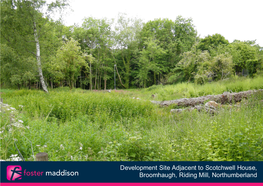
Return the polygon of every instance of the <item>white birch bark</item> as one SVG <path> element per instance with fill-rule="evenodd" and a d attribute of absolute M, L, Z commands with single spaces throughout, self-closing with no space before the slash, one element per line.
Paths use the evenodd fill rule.
<path fill-rule="evenodd" d="M 44 79 L 42 71 L 41 63 L 40 54 L 40 46 L 38 36 L 36 27 L 36 23 L 34 21 L 34 37 L 36 44 L 36 56 L 38 69 L 40 80 L 40 82 L 44 91 L 47 93 L 48 93 L 48 90 L 46 85 Z"/>

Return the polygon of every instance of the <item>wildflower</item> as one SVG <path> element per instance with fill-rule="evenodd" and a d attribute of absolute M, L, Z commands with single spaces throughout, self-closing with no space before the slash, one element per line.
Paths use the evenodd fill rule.
<path fill-rule="evenodd" d="M 71 160 L 73 160 L 73 156 L 71 156 Z"/>
<path fill-rule="evenodd" d="M 12 160 L 14 161 L 21 161 L 23 160 L 19 157 L 18 157 L 14 159 Z"/>
<path fill-rule="evenodd" d="M 80 147 L 80 150 L 82 150 L 82 147 Z"/>
<path fill-rule="evenodd" d="M 2 131 L 0 131 L 0 134 L 4 132 Z"/>
<path fill-rule="evenodd" d="M 45 148 L 48 146 L 46 145 L 42 146 Z"/>
<path fill-rule="evenodd" d="M 28 129 L 31 127 L 27 126 L 25 127 Z"/>
<path fill-rule="evenodd" d="M 62 143 L 60 146 L 60 147 L 63 151 L 64 149 L 64 147 Z"/>
<path fill-rule="evenodd" d="M 18 156 L 16 153 L 15 155 L 11 155 L 10 157 L 10 161 L 21 161 L 23 160 L 19 157 Z"/>
<path fill-rule="evenodd" d="M 13 123 L 12 125 L 19 128 L 24 128 L 24 126 L 22 124 L 18 123 Z"/>
<path fill-rule="evenodd" d="M 20 108 L 23 108 L 23 105 L 19 105 Z"/>
<path fill-rule="evenodd" d="M 22 120 L 18 120 L 18 122 L 23 123 L 23 121 Z"/>
<path fill-rule="evenodd" d="M 12 110 L 17 110 L 15 108 L 11 107 L 9 108 Z"/>
<path fill-rule="evenodd" d="M 7 110 L 10 110 L 8 107 Z"/>
<path fill-rule="evenodd" d="M 35 145 L 38 147 L 40 147 L 40 145 Z"/>

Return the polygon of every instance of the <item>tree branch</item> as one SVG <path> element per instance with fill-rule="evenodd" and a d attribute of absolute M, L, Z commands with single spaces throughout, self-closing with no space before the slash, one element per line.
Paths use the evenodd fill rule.
<path fill-rule="evenodd" d="M 26 49 L 26 51 L 36 56 L 36 53 L 33 52 Z"/>

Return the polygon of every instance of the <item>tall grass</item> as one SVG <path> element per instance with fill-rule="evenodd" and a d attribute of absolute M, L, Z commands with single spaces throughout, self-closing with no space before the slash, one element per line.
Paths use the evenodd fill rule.
<path fill-rule="evenodd" d="M 236 106 L 224 106 L 214 115 L 204 112 L 193 111 L 174 114 L 170 113 L 168 109 L 160 108 L 148 101 L 134 99 L 130 97 L 134 92 L 118 93 L 102 93 L 79 90 L 59 89 L 46 94 L 41 91 L 24 90 L 2 93 L 3 100 L 17 110 L 12 111 L 6 107 L 1 108 L 1 131 L 0 135 L 1 143 L 0 159 L 6 159 L 17 152 L 14 143 L 15 141 L 25 160 L 33 160 L 32 153 L 47 152 L 51 161 L 259 161 L 263 161 L 263 100 L 262 93 L 243 101 Z M 191 85 L 193 89 L 186 88 L 196 93 L 206 89 Z M 23 122 L 23 127 L 13 126 L 14 122 Z M 200 86 L 212 90 L 217 86 Z M 221 82 L 223 87 L 230 87 L 230 82 L 225 85 Z M 254 88 L 254 80 L 249 80 Z M 171 86 L 163 89 L 172 90 Z M 182 88 L 186 85 L 176 85 Z M 10 120 L 15 117 L 14 121 Z"/>
<path fill-rule="evenodd" d="M 207 95 L 214 95 L 221 94 L 226 91 L 235 92 L 257 89 L 263 89 L 263 76 L 259 76 L 254 79 L 242 77 L 243 78 L 238 77 L 226 80 L 208 83 L 203 85 L 199 85 L 194 83 L 181 83 L 174 85 L 155 85 L 140 91 L 133 90 L 131 96 L 135 96 L 140 97 L 147 100 L 152 99 L 152 95 L 156 95 L 154 99 L 160 101 L 177 99 L 181 98 L 185 98 L 196 97 Z"/>
<path fill-rule="evenodd" d="M 119 118 L 128 117 L 141 117 L 151 115 L 153 110 L 157 107 L 148 102 L 135 100 L 125 96 L 121 97 L 116 94 L 102 93 L 97 93 L 87 92 L 83 93 L 75 92 L 57 92 L 53 91 L 46 95 L 43 91 L 29 90 L 22 90 L 11 93 L 6 93 L 4 97 L 8 100 L 8 104 L 10 104 L 17 109 L 20 109 L 18 105 L 24 105 L 23 110 L 25 110 L 28 117 L 39 117 L 43 119 L 47 118 L 49 120 L 53 118 L 60 120 L 64 122 L 83 115 L 87 115 L 91 121 L 98 118 L 103 119 L 104 116 L 108 119 L 103 122 L 114 121 L 121 119 Z"/>

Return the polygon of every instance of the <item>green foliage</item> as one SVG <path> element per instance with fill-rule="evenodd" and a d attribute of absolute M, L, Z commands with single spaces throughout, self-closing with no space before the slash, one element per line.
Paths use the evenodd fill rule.
<path fill-rule="evenodd" d="M 112 42 L 113 34 L 111 28 L 113 21 L 105 18 L 103 19 L 97 19 L 91 17 L 85 18 L 83 22 L 82 27 L 74 27 L 74 31 L 73 34 L 75 38 L 79 42 L 81 47 L 84 51 L 92 56 L 92 60 L 90 60 L 89 68 L 89 77 L 85 75 L 86 77 L 81 83 L 87 84 L 89 79 L 90 88 L 91 90 L 94 84 L 95 89 L 101 89 L 101 79 L 104 80 L 104 88 L 107 89 L 107 80 L 111 78 L 108 74 L 113 72 L 113 65 L 112 52 L 109 48 L 113 46 L 113 40 Z M 87 74 L 84 72 L 82 72 L 82 75 Z M 94 78 L 94 83 L 92 82 Z"/>
<path fill-rule="evenodd" d="M 10 79 L 12 84 L 18 86 L 19 89 L 22 83 L 22 79 L 20 75 L 13 75 Z"/>
<path fill-rule="evenodd" d="M 192 47 L 191 51 L 185 52 L 182 54 L 182 58 L 176 66 L 174 70 L 173 71 L 174 75 L 170 76 L 169 80 L 167 81 L 171 83 L 176 79 L 174 78 L 179 76 L 179 73 L 182 77 L 183 75 L 184 80 L 187 80 L 188 82 L 193 79 L 194 76 L 198 65 L 199 65 L 200 62 L 204 62 L 210 59 L 206 59 L 211 57 L 207 54 L 207 52 L 202 53 L 198 50 L 196 50 L 196 44 Z"/>
<path fill-rule="evenodd" d="M 142 84 L 145 89 L 146 85 L 146 81 L 148 80 L 148 75 L 149 71 L 153 71 L 154 73 L 154 84 L 156 84 L 156 74 L 164 71 L 164 68 L 162 58 L 166 53 L 158 44 L 159 42 L 152 38 L 149 38 L 145 43 L 146 48 L 144 49 L 140 52 L 139 63 L 138 65 L 140 70 L 137 76 L 138 80 L 140 83 L 141 86 Z"/>
<path fill-rule="evenodd" d="M 81 53 L 80 48 L 78 45 L 78 42 L 71 38 L 68 42 L 63 45 L 57 52 L 56 58 L 54 60 L 51 64 L 52 66 L 52 70 L 53 70 L 59 74 L 56 78 L 61 78 L 66 79 L 69 85 L 70 89 L 72 89 L 77 78 L 80 74 L 81 72 L 81 68 L 84 67 L 86 71 L 87 68 L 88 70 L 88 65 L 85 61 L 85 56 Z"/>
<path fill-rule="evenodd" d="M 258 69 L 259 64 L 258 60 L 254 59 L 255 60 L 247 60 L 246 65 L 246 69 L 248 69 L 250 77 L 254 77 L 256 72 L 257 72 L 257 67 Z"/>
<path fill-rule="evenodd" d="M 29 66 L 28 70 L 26 71 L 27 77 L 24 76 L 25 85 L 29 84 L 30 89 L 30 82 L 37 79 L 32 77 L 36 75 L 35 68 L 37 65 L 38 74 L 39 79 L 40 77 L 40 82 L 44 91 L 48 92 L 44 79 L 42 71 L 41 61 L 41 57 L 47 57 L 49 53 L 47 48 L 51 49 L 56 47 L 56 42 L 51 42 L 57 40 L 51 40 L 54 38 L 50 30 L 53 30 L 52 24 L 46 24 L 52 22 L 49 15 L 57 8 L 62 8 L 67 5 L 65 0 L 53 2 L 49 4 L 48 2 L 40 0 L 30 1 L 18 1 L 6 0 L 1 2 L 1 14 L 0 18 L 1 26 L 0 30 L 1 34 L 1 41 L 6 44 L 14 50 L 15 54 L 19 56 L 19 61 L 24 63 L 24 66 Z M 44 53 L 46 55 L 40 56 L 41 50 L 40 43 L 43 44 L 44 48 L 47 49 Z M 31 54 L 35 59 L 34 65 L 31 64 L 32 59 Z M 21 74 L 17 73 L 15 74 L 22 76 L 23 72 Z M 49 48 L 47 43 L 52 44 Z M 45 13 L 40 11 L 45 10 Z M 30 63 L 26 62 L 30 60 Z M 14 71 L 16 69 L 10 69 Z M 29 78 L 29 74 L 32 76 Z"/>
<path fill-rule="evenodd" d="M 19 89 L 23 84 L 31 86 L 30 85 L 30 83 L 36 81 L 36 72 L 37 68 L 34 59 L 31 57 L 26 57 L 24 56 L 18 57 L 17 53 L 12 48 L 7 46 L 8 45 L 3 44 L 2 46 L 1 44 L 1 50 L 0 54 L 1 58 L 1 63 L 0 67 L 1 71 L 1 82 L 2 84 L 13 85 L 17 86 Z"/>
<path fill-rule="evenodd" d="M 199 41 L 192 20 L 179 17 L 175 20 L 163 19 L 156 19 L 143 24 L 140 19 L 127 17 L 120 13 L 113 29 L 113 20 L 89 18 L 85 18 L 81 27 L 75 26 L 66 27 L 59 21 L 55 22 L 50 19 L 50 14 L 57 8 L 66 7 L 66 0 L 57 1 L 49 4 L 43 0 L 25 1 L 4 0 L 0 2 L 1 10 L 0 22 L 1 44 L 0 56 L 1 60 L 1 87 L 31 88 L 33 84 L 39 83 L 38 77 L 42 77 L 42 66 L 45 80 L 52 88 L 62 86 L 46 94 L 42 91 L 22 89 L 18 91 L 1 89 L 1 97 L 7 105 L 1 103 L 0 118 L 1 131 L 0 158 L 6 160 L 13 154 L 17 154 L 15 143 L 26 160 L 33 160 L 32 156 L 41 151 L 48 152 L 50 160 L 55 161 L 192 161 L 263 161 L 263 142 L 262 93 L 241 102 L 234 106 L 225 105 L 213 116 L 204 112 L 183 112 L 175 115 L 169 112 L 171 108 L 181 108 L 177 105 L 164 108 L 160 108 L 148 101 L 152 99 L 161 101 L 166 100 L 202 96 L 210 94 L 221 94 L 226 91 L 243 91 L 253 89 L 263 89 L 261 74 L 263 69 L 263 49 L 253 41 L 235 41 L 231 44 L 220 34 L 205 37 Z M 113 67 L 116 63 L 118 67 L 120 78 L 124 80 L 124 87 L 144 87 L 154 85 L 146 89 L 121 92 L 94 92 L 74 88 L 78 83 L 78 87 L 97 89 L 113 87 L 113 81 L 107 82 L 113 78 Z M 234 76 L 234 71 L 238 73 L 246 68 L 253 79 Z M 172 83 L 187 81 L 187 83 L 165 86 L 156 84 L 167 82 Z M 68 87 L 63 87 L 66 79 Z M 40 83 L 45 86 L 43 78 Z"/>
<path fill-rule="evenodd" d="M 257 49 L 254 47 L 244 42 L 236 41 L 232 43 L 231 43 L 230 47 L 231 51 L 231 53 L 233 57 L 234 68 L 236 72 L 240 72 L 247 67 L 247 62 L 250 60 L 256 60 L 256 57 Z M 249 64 L 250 68 L 252 68 L 251 65 L 250 66 Z"/>
<path fill-rule="evenodd" d="M 1 82 L 2 86 L 9 87 L 15 86 L 32 88 L 33 87 L 42 88 L 47 92 L 46 86 L 51 88 L 63 86 L 77 87 L 101 90 L 113 88 L 114 84 L 114 65 L 118 68 L 117 88 L 144 87 L 160 84 L 175 83 L 186 81 L 203 84 L 209 81 L 221 80 L 234 74 L 241 75 L 242 70 L 248 70 L 251 78 L 261 74 L 263 67 L 263 48 L 256 44 L 256 40 L 252 41 L 236 41 L 229 43 L 221 34 L 216 34 L 199 39 L 192 19 L 188 19 L 178 16 L 175 20 L 163 19 L 156 19 L 143 23 L 141 19 L 135 18 L 130 18 L 125 14 L 119 14 L 117 20 L 99 19 L 91 17 L 85 18 L 81 26 L 65 26 L 59 21 L 54 21 L 49 17 L 54 10 L 63 8 L 67 6 L 66 0 L 61 0 L 50 3 L 38 0 L 32 1 L 18 1 L 6 0 L 1 2 L 1 14 L 0 18 L 1 44 Z M 63 54 L 61 48 L 65 47 L 70 38 L 74 38 L 77 49 L 67 48 Z M 71 60 L 66 55 L 74 56 Z"/>
<path fill-rule="evenodd" d="M 195 77 L 195 82 L 198 83 L 203 84 L 207 82 L 209 80 L 221 80 L 231 76 L 233 73 L 232 67 L 233 69 L 232 57 L 228 55 L 221 54 L 217 56 L 216 56 L 209 61 L 202 61 L 200 65 L 198 67 L 198 71 Z"/>
<path fill-rule="evenodd" d="M 213 37 L 209 36 L 199 42 L 192 47 L 191 51 L 186 52 L 182 54 L 182 58 L 176 66 L 168 76 L 168 82 L 173 83 L 178 81 L 179 78 L 185 81 L 190 81 L 194 79 L 196 83 L 203 84 L 209 81 L 224 79 L 232 76 L 235 72 L 240 75 L 243 69 L 248 69 L 250 77 L 254 77 L 257 71 L 261 68 L 262 56 L 260 51 L 260 47 L 256 45 L 251 46 L 248 42 L 235 41 L 229 45 L 228 42 L 224 42 L 220 35 L 214 35 L 215 42 L 213 41 Z M 201 52 L 199 49 L 203 49 L 204 46 L 208 47 L 209 45 L 209 50 L 205 50 Z M 219 42 L 221 37 L 222 42 Z"/>
<path fill-rule="evenodd" d="M 173 82 L 178 78 L 180 71 L 181 72 L 184 79 L 190 81 L 193 77 L 196 70 L 197 64 L 197 58 L 196 60 L 197 54 L 193 53 L 189 51 L 190 52 L 187 52 L 183 53 L 182 58 L 179 62 L 176 67 L 173 71 L 173 72 L 177 72 L 178 71 L 179 73 L 176 73 L 170 76 L 168 80 L 168 82 L 172 83 Z"/>
<path fill-rule="evenodd" d="M 158 108 L 149 102 L 133 99 L 124 94 L 113 93 L 95 93 L 88 91 L 84 92 L 80 89 L 68 89 L 64 88 L 57 91 L 51 91 L 48 95 L 41 91 L 24 90 L 16 91 L 4 91 L 3 97 L 5 102 L 13 106 L 3 106 L 0 113 L 1 117 L 1 144 L 0 159 L 6 159 L 17 152 L 14 145 L 15 141 L 24 158 L 33 161 L 32 153 L 36 154 L 43 151 L 48 152 L 50 161 L 263 161 L 263 154 L 262 127 L 263 122 L 262 113 L 263 106 L 260 101 L 263 97 L 262 93 L 241 102 L 238 107 L 223 106 L 214 117 L 204 112 L 185 112 L 175 115 L 168 112 L 164 109 Z M 198 92 L 197 87 L 188 90 Z M 10 123 L 10 115 L 15 119 Z M 157 86 L 150 91 L 157 91 Z M 210 87 L 204 87 L 205 91 Z"/>
<path fill-rule="evenodd" d="M 137 57 L 138 53 L 138 46 L 141 38 L 140 33 L 141 35 L 142 25 L 142 20 L 137 18 L 128 18 L 126 14 L 119 13 L 121 14 L 118 15 L 118 19 L 116 23 L 114 32 L 111 34 L 113 35 L 112 40 L 113 40 L 112 45 L 114 49 L 112 52 L 113 58 L 115 54 L 119 59 L 119 63 L 118 67 L 121 67 L 121 70 L 124 77 L 124 84 L 125 88 L 129 88 L 130 86 L 130 80 L 132 72 L 132 68 L 131 67 L 135 62 L 131 59 Z M 114 57 L 115 62 L 116 64 L 116 61 Z"/>
<path fill-rule="evenodd" d="M 226 77 L 230 77 L 233 73 L 232 71 L 233 67 L 232 56 L 228 54 L 220 54 L 213 57 L 212 57 L 208 51 L 201 52 L 200 50 L 196 50 L 196 45 L 194 45 L 191 51 L 190 51 L 183 53 L 182 58 L 173 70 L 173 72 L 168 79 L 168 82 L 172 83 L 177 81 L 176 80 L 181 76 L 182 77 L 189 82 L 194 79 L 196 83 L 203 84 L 209 81 L 216 80 L 225 79 Z"/>
<path fill-rule="evenodd" d="M 4 44 L 1 44 L 0 56 L 1 60 L 0 68 L 1 72 L 1 84 L 5 83 L 7 84 L 11 84 L 11 79 L 12 75 L 16 75 L 18 74 L 17 71 L 18 70 L 17 68 L 19 65 L 19 60 L 13 49 L 9 47 Z M 14 70 L 16 71 L 13 71 Z"/>
<path fill-rule="evenodd" d="M 159 101 L 167 100 L 171 100 L 183 98 L 198 97 L 206 95 L 214 95 L 221 94 L 226 91 L 231 92 L 237 92 L 263 88 L 262 82 L 263 78 L 262 76 L 258 76 L 252 79 L 243 77 L 234 76 L 228 79 L 216 81 L 216 82 L 207 83 L 202 85 L 194 83 L 189 83 L 185 82 L 183 83 L 179 83 L 175 85 L 164 85 L 166 86 L 160 85 L 156 86 L 156 85 L 150 87 L 146 89 L 142 89 L 141 91 L 134 90 L 130 96 L 139 97 L 143 99 L 152 100 L 152 95 L 156 95 L 155 96 L 154 100 Z"/>
<path fill-rule="evenodd" d="M 211 36 L 209 35 L 203 39 L 202 38 L 197 47 L 197 48 L 203 51 L 204 51 L 206 50 L 210 52 L 211 50 L 216 48 L 221 45 L 227 45 L 229 44 L 228 40 L 227 40 L 221 35 L 219 34 L 215 34 Z"/>
<path fill-rule="evenodd" d="M 166 51 L 166 55 L 162 56 L 162 58 L 165 63 L 164 68 L 165 68 L 164 72 L 169 71 L 169 68 L 173 67 L 177 64 L 180 59 L 180 54 L 189 51 L 195 42 L 196 35 L 196 31 L 193 24 L 191 19 L 185 19 L 180 16 L 178 16 L 175 21 L 167 19 L 155 19 L 154 21 L 150 21 L 145 24 L 141 32 L 141 37 L 140 48 L 146 47 L 145 42 L 150 38 L 156 38 L 159 42 L 159 47 Z"/>

